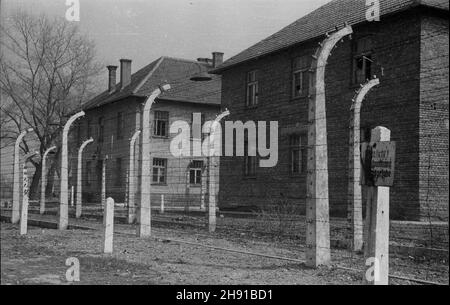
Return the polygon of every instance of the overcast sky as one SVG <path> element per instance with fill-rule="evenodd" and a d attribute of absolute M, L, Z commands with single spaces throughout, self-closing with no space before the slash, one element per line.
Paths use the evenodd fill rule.
<path fill-rule="evenodd" d="M 331 0 L 136 0 L 80 0 L 80 28 L 96 42 L 99 60 L 105 64 L 118 64 L 119 58 L 128 58 L 133 60 L 132 67 L 133 72 L 152 61 L 163 55 L 192 59 L 200 57 L 210 57 L 213 51 L 225 52 L 225 59 L 234 55 Z M 2 18 L 15 8 L 26 8 L 35 13 L 44 13 L 64 17 L 67 9 L 66 0 L 0 0 Z"/>

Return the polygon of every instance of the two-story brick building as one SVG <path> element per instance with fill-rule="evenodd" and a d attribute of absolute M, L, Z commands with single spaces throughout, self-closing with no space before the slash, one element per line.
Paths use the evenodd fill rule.
<path fill-rule="evenodd" d="M 357 88 L 375 74 L 380 80 L 380 84 L 371 90 L 363 102 L 361 113 L 361 138 L 367 140 L 371 129 L 378 125 L 391 129 L 391 140 L 397 143 L 394 186 L 390 188 L 391 200 L 391 218 L 414 220 L 435 219 L 448 220 L 448 13 L 448 2 L 439 0 L 380 0 L 380 20 L 369 22 L 366 18 L 366 0 L 334 0 L 291 24 L 226 61 L 212 72 L 222 76 L 222 107 L 230 109 L 228 120 L 279 121 L 279 162 L 274 168 L 261 168 L 255 166 L 258 157 L 221 157 L 219 205 L 221 209 L 240 209 L 253 210 L 287 201 L 304 211 L 306 193 L 307 131 L 309 70 L 312 56 L 327 32 L 331 32 L 347 23 L 353 27 L 353 35 L 337 45 L 328 61 L 325 75 L 330 209 L 331 215 L 345 216 L 347 207 L 348 155 L 350 107 Z"/>
<path fill-rule="evenodd" d="M 170 84 L 171 90 L 163 93 L 156 100 L 151 109 L 150 119 L 151 139 L 142 139 L 142 133 L 137 139 L 135 150 L 136 200 L 139 201 L 141 159 L 140 152 L 142 141 L 150 141 L 151 149 L 151 157 L 152 205 L 160 203 L 161 195 L 165 196 L 166 207 L 188 205 L 197 207 L 201 205 L 201 194 L 206 192 L 205 169 L 207 163 L 205 157 L 174 157 L 170 151 L 170 143 L 175 134 L 170 134 L 170 125 L 179 119 L 192 125 L 194 113 L 203 121 L 214 120 L 220 109 L 221 76 L 207 74 L 207 72 L 222 62 L 223 54 L 215 51 L 212 59 L 200 58 L 196 61 L 167 57 L 161 57 L 131 75 L 131 60 L 124 59 L 120 60 L 120 82 L 116 84 L 116 74 L 117 66 L 108 66 L 108 89 L 82 106 L 86 114 L 73 129 L 71 157 L 70 184 L 76 185 L 76 153 L 82 142 L 92 137 L 94 142 L 86 147 L 83 154 L 82 176 L 83 184 L 83 200 L 89 203 L 100 202 L 103 162 L 106 162 L 106 196 L 112 196 L 116 202 L 124 202 L 127 184 L 127 173 L 129 169 L 130 151 L 130 140 L 135 132 L 142 129 L 143 124 L 142 119 L 143 105 L 149 95 L 161 85 Z M 201 141 L 198 135 L 192 134 L 190 141 Z"/>

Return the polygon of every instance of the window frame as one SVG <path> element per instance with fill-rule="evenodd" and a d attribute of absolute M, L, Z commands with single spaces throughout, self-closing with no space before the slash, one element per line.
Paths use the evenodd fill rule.
<path fill-rule="evenodd" d="M 290 171 L 291 175 L 306 175 L 307 171 L 308 138 L 306 133 L 297 133 L 289 135 L 289 143 L 290 165 Z M 297 153 L 298 155 L 298 159 L 293 156 Z M 292 140 L 296 138 L 298 139 L 296 141 Z"/>
<path fill-rule="evenodd" d="M 119 187 L 122 185 L 123 181 L 123 173 L 122 175 L 123 169 L 122 167 L 123 159 L 122 157 L 118 157 L 117 159 L 116 157 L 115 171 L 116 169 L 114 184 L 115 187 Z"/>
<path fill-rule="evenodd" d="M 246 107 L 249 108 L 254 108 L 258 106 L 259 102 L 259 84 L 258 75 L 259 71 L 257 70 L 252 70 L 247 72 L 246 77 L 246 94 L 245 99 Z M 251 104 L 250 101 L 250 97 L 249 92 L 250 88 L 253 88 L 251 100 Z M 253 77 L 250 76 L 253 75 Z"/>
<path fill-rule="evenodd" d="M 311 80 L 309 76 L 310 67 L 310 63 L 308 61 L 309 57 L 305 55 L 304 56 L 300 56 L 293 58 L 292 63 L 291 86 L 291 95 L 292 99 L 296 99 L 300 98 L 305 97 L 308 95 L 309 91 L 309 85 Z M 302 77 L 301 78 L 300 83 L 302 87 L 300 92 L 298 94 L 297 92 L 295 84 L 295 79 L 296 81 L 295 75 L 298 74 Z M 301 61 L 304 58 L 305 62 L 304 66 L 300 64 L 298 68 L 296 65 L 297 61 Z M 306 77 L 307 83 L 306 88 L 303 88 L 303 85 Z"/>
<path fill-rule="evenodd" d="M 85 172 L 86 172 L 85 176 L 86 186 L 91 186 L 91 180 L 93 176 L 92 169 L 92 161 L 86 161 L 86 167 Z"/>
<path fill-rule="evenodd" d="M 162 138 L 168 138 L 169 136 L 169 111 L 157 110 L 155 110 L 153 114 L 153 137 Z M 165 122 L 164 131 L 164 135 L 157 134 L 160 129 L 161 130 L 158 125 L 159 121 L 164 122 Z M 158 115 L 162 115 L 159 118 Z"/>
<path fill-rule="evenodd" d="M 244 169 L 244 178 L 251 179 L 252 179 L 256 178 L 257 172 L 257 163 L 258 159 L 257 156 L 249 156 L 248 153 L 248 142 L 249 141 L 245 140 L 244 145 L 244 165 L 243 163 Z"/>
<path fill-rule="evenodd" d="M 97 136 L 99 144 L 104 142 L 104 117 L 102 116 L 98 118 L 98 134 Z"/>
<path fill-rule="evenodd" d="M 373 35 L 363 36 L 358 38 L 354 40 L 353 46 L 352 57 L 352 85 L 354 86 L 359 85 L 365 83 L 367 79 L 371 79 L 374 73 L 373 68 L 374 61 L 373 40 Z M 362 50 L 358 50 L 358 43 L 365 40 L 369 40 L 370 47 Z M 358 69 L 358 61 L 362 59 L 362 67 L 361 69 L 364 73 L 364 79 L 360 80 L 357 73 Z M 367 74 L 367 63 L 370 62 L 370 71 L 368 76 Z"/>
<path fill-rule="evenodd" d="M 151 181 L 152 185 L 167 185 L 167 168 L 168 160 L 165 158 L 153 158 L 152 163 L 152 179 Z M 155 169 L 157 169 L 158 170 L 157 175 L 157 181 L 153 180 L 155 179 Z M 164 170 L 163 175 L 161 175 L 161 169 L 163 169 Z M 163 163 L 163 165 L 154 163 L 161 162 Z M 161 181 L 161 177 L 164 177 L 164 181 Z"/>
<path fill-rule="evenodd" d="M 118 111 L 120 112 L 117 112 L 116 123 L 116 134 L 118 140 L 123 139 L 124 135 L 124 116 L 122 111 Z"/>
<path fill-rule="evenodd" d="M 203 167 L 203 160 L 193 160 L 190 165 L 189 172 L 189 182 L 190 186 L 196 187 L 200 187 L 202 185 Z M 192 173 L 194 173 L 194 182 L 192 182 Z M 197 179 L 199 180 L 197 183 Z"/>

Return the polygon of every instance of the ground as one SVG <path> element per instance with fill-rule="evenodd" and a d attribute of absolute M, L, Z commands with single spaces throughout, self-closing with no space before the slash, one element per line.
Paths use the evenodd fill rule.
<path fill-rule="evenodd" d="M 299 261 L 289 261 L 221 250 L 224 248 L 238 251 L 285 257 L 302 260 L 304 256 L 304 249 L 295 246 L 243 236 L 231 236 L 218 233 L 210 235 L 187 228 L 153 228 L 153 237 L 142 239 L 135 236 L 134 226 L 116 224 L 114 238 L 114 254 L 102 254 L 103 236 L 100 223 L 92 221 L 92 227 L 97 230 L 84 230 L 80 229 L 63 231 L 30 227 L 27 236 L 19 236 L 17 226 L 6 223 L 1 223 L 1 284 L 225 284 L 253 284 L 257 285 L 272 284 L 361 284 L 363 275 L 361 271 L 338 269 L 337 265 L 315 269 L 308 268 Z M 80 263 L 80 282 L 70 283 L 66 281 L 66 271 L 69 267 L 65 263 L 68 257 L 76 257 Z M 334 261 L 351 268 L 364 268 L 360 258 L 343 254 L 337 250 L 333 250 Z M 447 278 L 434 274 L 434 279 L 448 281 L 448 267 Z M 408 282 L 391 279 L 392 284 Z M 421 269 L 413 266 L 409 269 Z"/>

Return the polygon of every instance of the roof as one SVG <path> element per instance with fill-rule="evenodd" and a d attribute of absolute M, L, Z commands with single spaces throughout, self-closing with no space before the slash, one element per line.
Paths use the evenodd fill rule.
<path fill-rule="evenodd" d="M 346 21 L 350 25 L 355 25 L 360 23 L 367 22 L 365 16 L 367 8 L 364 0 L 334 0 L 301 18 L 274 34 L 268 37 L 234 56 L 226 61 L 211 73 L 219 73 L 235 65 L 270 54 L 297 44 L 316 38 L 334 30 L 337 26 L 342 27 Z M 396 13 L 420 5 L 449 11 L 449 5 L 448 0 L 380 0 L 380 16 Z"/>
<path fill-rule="evenodd" d="M 163 56 L 144 67 L 132 75 L 130 84 L 121 90 L 121 83 L 116 84 L 116 89 L 111 93 L 107 90 L 85 103 L 82 107 L 83 110 L 88 110 L 121 100 L 131 96 L 144 97 L 148 96 L 160 85 L 167 84 L 171 84 L 171 90 L 160 95 L 159 100 L 175 101 L 213 105 L 220 105 L 221 77 L 216 75 L 211 75 L 212 80 L 199 82 L 191 81 L 190 78 L 194 75 L 210 70 L 211 66 L 201 62 L 177 58 Z"/>

